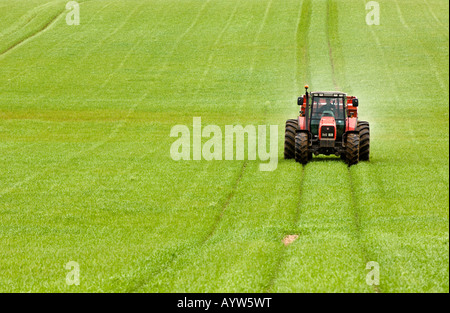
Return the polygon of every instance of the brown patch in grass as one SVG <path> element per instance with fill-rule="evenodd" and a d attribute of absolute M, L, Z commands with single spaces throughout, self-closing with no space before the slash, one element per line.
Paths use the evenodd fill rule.
<path fill-rule="evenodd" d="M 287 246 L 293 242 L 298 238 L 298 235 L 288 235 L 284 237 L 282 241 L 283 242 L 285 246 Z"/>

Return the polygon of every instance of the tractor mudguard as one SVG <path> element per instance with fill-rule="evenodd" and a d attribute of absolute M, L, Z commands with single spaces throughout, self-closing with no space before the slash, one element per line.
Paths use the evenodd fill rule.
<path fill-rule="evenodd" d="M 346 132 L 355 131 L 356 131 L 357 127 L 357 118 L 347 118 L 346 128 Z"/>
<path fill-rule="evenodd" d="M 304 116 L 299 116 L 298 120 L 298 124 L 299 126 L 298 130 L 303 131 L 301 130 L 306 130 L 306 117 Z"/>

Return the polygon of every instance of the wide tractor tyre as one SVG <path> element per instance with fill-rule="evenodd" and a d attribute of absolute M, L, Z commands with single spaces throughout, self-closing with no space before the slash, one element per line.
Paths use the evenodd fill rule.
<path fill-rule="evenodd" d="M 284 158 L 287 159 L 293 159 L 295 156 L 295 140 L 296 132 L 298 128 L 298 121 L 295 119 L 290 119 L 286 121 L 285 132 L 284 154 Z"/>
<path fill-rule="evenodd" d="M 360 139 L 359 134 L 355 133 L 351 133 L 347 135 L 346 152 L 345 158 L 348 165 L 350 166 L 358 163 L 359 159 L 359 151 Z"/>
<path fill-rule="evenodd" d="M 295 138 L 295 160 L 300 163 L 303 164 L 307 164 L 310 158 L 309 159 L 310 154 L 308 152 L 308 135 L 305 133 L 297 133 L 296 137 Z"/>
<path fill-rule="evenodd" d="M 369 161 L 370 153 L 370 129 L 369 122 L 363 121 L 358 121 L 357 127 L 358 133 L 359 131 L 360 140 L 359 157 L 360 161 Z"/>

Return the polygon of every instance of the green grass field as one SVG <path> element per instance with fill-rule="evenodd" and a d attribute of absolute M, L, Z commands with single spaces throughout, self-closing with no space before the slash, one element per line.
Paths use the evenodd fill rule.
<path fill-rule="evenodd" d="M 380 25 L 366 26 L 366 0 L 110 0 L 80 1 L 80 26 L 66 25 L 66 1 L 0 0 L 0 292 L 369 292 L 449 292 L 449 2 L 442 0 L 380 0 Z M 338 157 L 318 157 L 305 166 L 283 158 L 284 126 L 286 119 L 298 116 L 296 101 L 306 83 L 314 90 L 340 90 L 360 97 L 360 118 L 371 122 L 371 160 L 348 168 Z M 202 125 L 279 125 L 279 164 L 274 172 L 259 171 L 259 161 L 172 161 L 170 129 L 178 123 L 192 128 L 193 117 L 202 117 Z M 80 264 L 80 285 L 67 285 L 65 264 L 72 260 Z M 367 261 L 380 263 L 380 286 L 366 284 Z M 300 237 L 287 247 L 281 240 L 292 233 Z"/>

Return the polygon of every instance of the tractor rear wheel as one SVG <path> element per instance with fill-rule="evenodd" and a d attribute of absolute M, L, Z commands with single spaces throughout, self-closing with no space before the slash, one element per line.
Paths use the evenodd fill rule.
<path fill-rule="evenodd" d="M 285 132 L 284 154 L 284 158 L 287 159 L 293 159 L 295 156 L 295 140 L 296 132 L 298 128 L 298 121 L 295 119 L 290 119 L 286 121 Z"/>
<path fill-rule="evenodd" d="M 303 164 L 307 164 L 310 158 L 309 159 L 310 154 L 308 151 L 308 135 L 305 133 L 297 133 L 296 137 L 295 138 L 295 160 L 300 163 Z"/>
<path fill-rule="evenodd" d="M 345 158 L 348 165 L 350 166 L 358 163 L 359 159 L 359 150 L 360 138 L 358 133 L 351 133 L 347 135 L 346 150 Z"/>
<path fill-rule="evenodd" d="M 370 153 L 370 129 L 369 122 L 365 121 L 358 121 L 357 128 L 360 138 L 360 144 L 359 159 L 362 161 L 369 161 Z"/>

